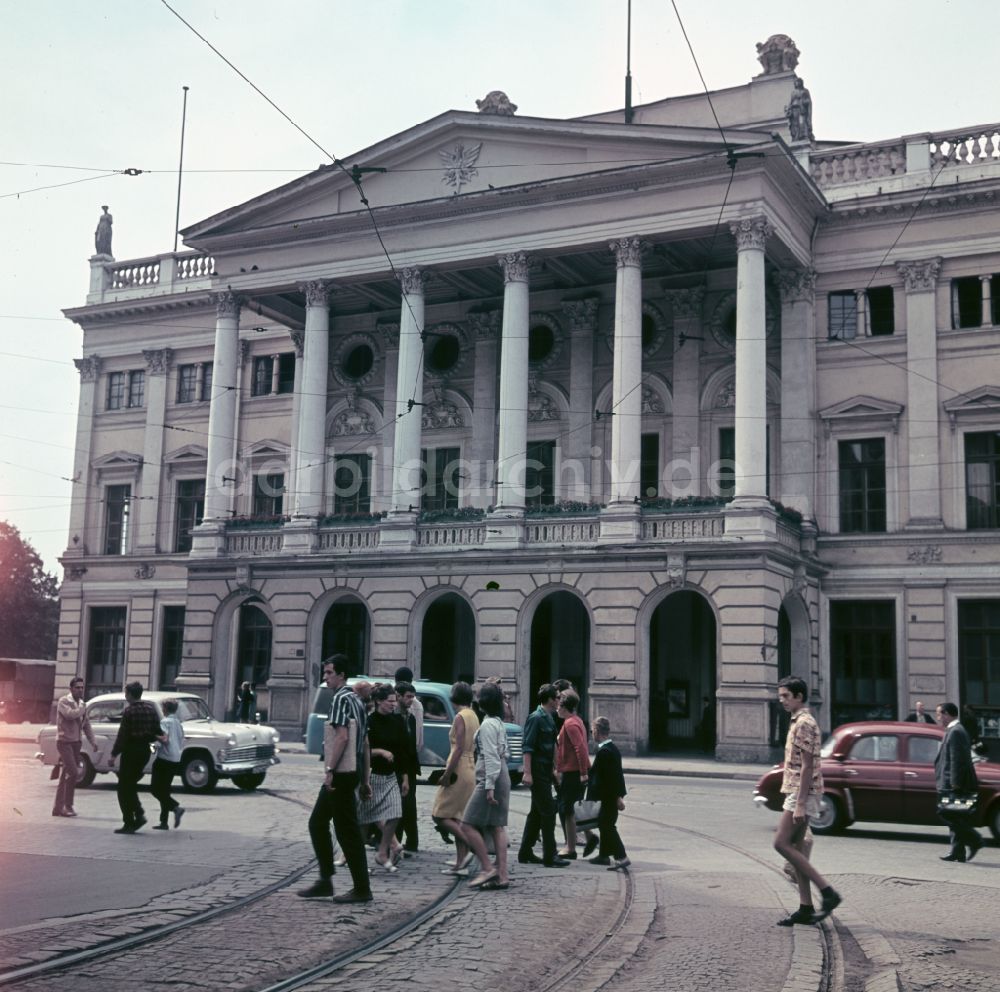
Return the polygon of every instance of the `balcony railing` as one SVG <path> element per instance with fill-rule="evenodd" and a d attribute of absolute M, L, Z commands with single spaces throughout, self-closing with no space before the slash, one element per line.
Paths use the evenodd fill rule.
<path fill-rule="evenodd" d="M 118 298 L 124 292 L 130 295 L 164 294 L 184 291 L 193 288 L 207 288 L 215 274 L 215 258 L 196 252 L 180 252 L 112 262 L 93 260 L 90 292 L 88 302 L 101 302 L 109 298 Z"/>

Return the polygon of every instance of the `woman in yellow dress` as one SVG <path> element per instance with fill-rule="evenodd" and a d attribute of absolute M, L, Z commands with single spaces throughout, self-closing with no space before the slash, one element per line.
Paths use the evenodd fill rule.
<path fill-rule="evenodd" d="M 456 849 L 455 864 L 446 868 L 444 872 L 453 874 L 464 869 L 471 857 L 461 820 L 467 803 L 475 788 L 474 738 L 479 726 L 479 719 L 471 708 L 473 693 L 468 683 L 458 681 L 453 685 L 450 697 L 456 713 L 449 735 L 450 751 L 444 771 L 441 777 L 431 814 L 438 826 L 454 834 Z"/>

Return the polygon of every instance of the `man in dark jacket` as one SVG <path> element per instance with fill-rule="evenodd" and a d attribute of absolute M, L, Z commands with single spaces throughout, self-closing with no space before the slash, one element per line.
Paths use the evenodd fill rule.
<path fill-rule="evenodd" d="M 940 797 L 952 797 L 975 796 L 978 791 L 978 783 L 972 760 L 971 743 L 968 734 L 958 719 L 959 711 L 955 703 L 945 702 L 936 707 L 937 722 L 947 730 L 942 745 L 935 760 L 936 787 Z M 970 814 L 966 812 L 940 814 L 951 829 L 951 848 L 948 855 L 942 856 L 942 860 L 962 862 L 971 861 L 983 845 L 982 839 L 969 821 Z"/>
<path fill-rule="evenodd" d="M 590 863 L 607 866 L 609 870 L 625 870 L 631 864 L 616 826 L 619 812 L 625 808 L 624 798 L 627 793 L 624 779 L 620 752 L 610 737 L 610 725 L 607 717 L 596 717 L 592 725 L 592 733 L 598 748 L 591 767 L 587 795 L 587 800 L 600 802 L 598 825 L 600 844 L 598 854 Z"/>
<path fill-rule="evenodd" d="M 552 793 L 556 731 L 553 716 L 557 707 L 557 690 L 550 684 L 543 684 L 537 694 L 538 708 L 529 715 L 524 728 L 523 743 L 524 764 L 523 783 L 531 789 L 531 807 L 526 820 L 518 855 L 519 863 L 542 863 L 549 867 L 567 867 L 570 862 L 557 856 L 555 837 L 556 804 Z M 541 860 L 532 850 L 541 834 L 543 854 Z"/>
<path fill-rule="evenodd" d="M 121 834 L 133 834 L 147 822 L 139 799 L 137 786 L 150 757 L 150 746 L 156 740 L 164 737 L 157 712 L 153 705 L 141 699 L 143 687 L 139 682 L 134 682 L 125 686 L 126 703 L 116 739 L 111 753 L 112 757 L 120 757 L 118 772 L 117 795 L 124 822 L 115 832 Z"/>

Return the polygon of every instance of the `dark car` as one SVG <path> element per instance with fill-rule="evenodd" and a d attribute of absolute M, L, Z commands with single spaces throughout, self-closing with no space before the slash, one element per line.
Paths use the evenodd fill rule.
<path fill-rule="evenodd" d="M 842 830 L 856 822 L 877 822 L 943 826 L 936 812 L 937 800 L 934 763 L 945 732 L 939 726 L 912 722 L 869 721 L 844 725 L 836 729 L 821 749 L 821 762 L 824 790 L 820 816 L 809 823 L 815 834 Z M 1000 843 L 1000 764 L 988 761 L 976 761 L 975 767 L 979 783 L 979 801 L 975 825 L 989 827 L 995 839 Z M 784 766 L 778 765 L 761 777 L 754 790 L 754 802 L 780 812 L 784 798 L 780 792 Z"/>

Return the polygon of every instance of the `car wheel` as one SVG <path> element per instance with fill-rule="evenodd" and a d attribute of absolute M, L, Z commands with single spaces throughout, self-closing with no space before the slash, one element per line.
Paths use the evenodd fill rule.
<path fill-rule="evenodd" d="M 986 819 L 986 824 L 990 830 L 996 843 L 1000 845 L 1000 801 L 994 803 L 992 807 L 987 810 Z"/>
<path fill-rule="evenodd" d="M 266 773 L 250 773 L 246 774 L 234 775 L 232 779 L 234 785 L 239 789 L 243 791 L 254 791 L 265 782 Z"/>
<path fill-rule="evenodd" d="M 96 775 L 96 770 L 87 755 L 81 755 L 78 767 L 78 775 L 77 788 L 87 788 L 94 782 Z"/>
<path fill-rule="evenodd" d="M 213 791 L 218 781 L 218 776 L 214 769 L 211 759 L 207 754 L 197 753 L 185 758 L 182 767 L 181 776 L 185 789 L 190 792 L 205 793 Z"/>
<path fill-rule="evenodd" d="M 510 777 L 511 787 L 514 788 L 518 787 L 521 783 L 523 778 L 523 772 L 511 772 Z"/>
<path fill-rule="evenodd" d="M 820 814 L 816 817 L 811 817 L 809 821 L 810 829 L 816 834 L 822 834 L 838 832 L 844 829 L 846 825 L 846 819 L 839 801 L 829 794 L 824 794 L 821 799 L 820 806 Z"/>

